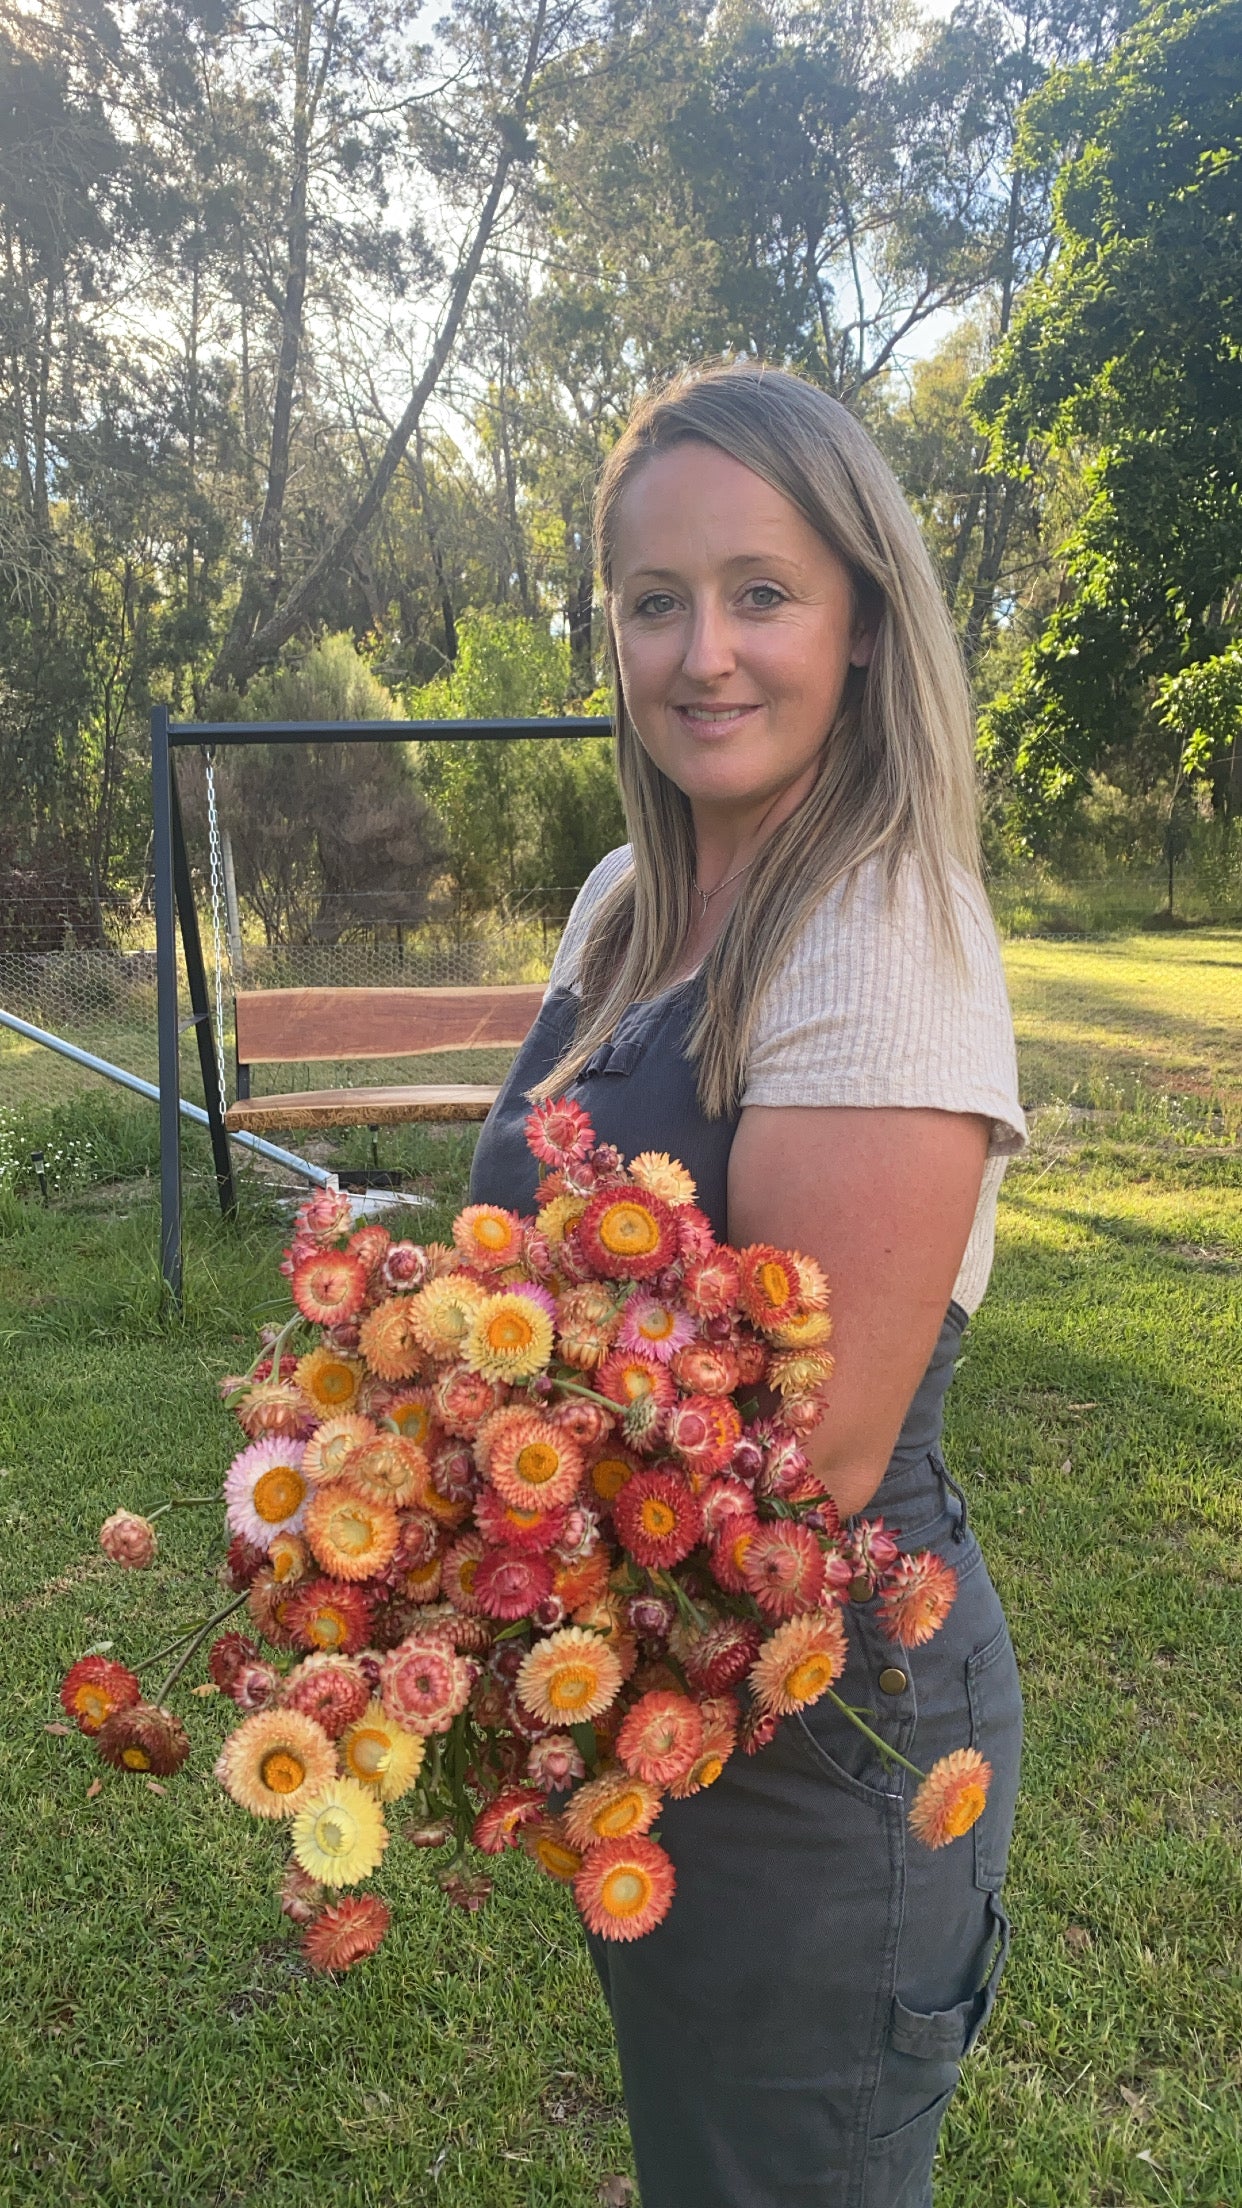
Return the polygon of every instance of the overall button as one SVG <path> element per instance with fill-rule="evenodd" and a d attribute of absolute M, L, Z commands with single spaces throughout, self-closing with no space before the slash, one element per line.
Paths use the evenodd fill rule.
<path fill-rule="evenodd" d="M 888 1667 L 880 1673 L 878 1683 L 880 1690 L 887 1695 L 897 1695 L 903 1693 L 908 1685 L 908 1678 L 906 1673 L 898 1667 Z"/>

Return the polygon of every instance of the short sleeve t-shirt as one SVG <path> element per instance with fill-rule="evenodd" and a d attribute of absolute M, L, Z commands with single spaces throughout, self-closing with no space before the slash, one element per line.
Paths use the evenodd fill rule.
<path fill-rule="evenodd" d="M 954 1289 L 954 1300 L 969 1313 L 982 1301 L 993 1259 L 996 1205 L 1007 1158 L 1025 1147 L 1026 1125 L 1019 1098 L 1013 1026 L 997 938 L 983 890 L 968 874 L 957 876 L 957 915 L 963 955 L 960 968 L 935 946 L 917 867 L 906 867 L 891 892 L 879 861 L 868 861 L 815 908 L 758 1005 L 741 1105 L 931 1108 L 982 1115 L 990 1124 L 989 1152 L 973 1228 Z M 602 895 L 629 869 L 630 851 L 624 846 L 601 861 L 578 895 L 553 965 L 550 987 L 573 987 L 592 915 Z"/>

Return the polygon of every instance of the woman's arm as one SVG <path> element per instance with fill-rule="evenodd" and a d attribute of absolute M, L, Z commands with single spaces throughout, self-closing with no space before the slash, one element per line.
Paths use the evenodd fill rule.
<path fill-rule="evenodd" d="M 927 1109 L 755 1106 L 744 1109 L 731 1150 L 728 1190 L 730 1242 L 739 1247 L 761 1240 L 817 1258 L 831 1282 L 835 1368 L 826 1416 L 806 1445 L 811 1461 L 845 1516 L 864 1508 L 880 1483 L 905 1416 L 940 1331 L 974 1218 L 989 1141 L 988 1121 L 981 1116 Z"/>

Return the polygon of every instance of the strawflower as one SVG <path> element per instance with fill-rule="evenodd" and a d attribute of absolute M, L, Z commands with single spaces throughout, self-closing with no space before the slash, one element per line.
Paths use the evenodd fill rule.
<path fill-rule="evenodd" d="M 525 1138 L 531 1153 L 543 1164 L 558 1169 L 587 1158 L 594 1146 L 594 1131 L 589 1116 L 577 1102 L 568 1098 L 541 1101 L 525 1120 Z"/>
<path fill-rule="evenodd" d="M 583 1472 L 583 1453 L 564 1431 L 538 1413 L 507 1410 L 490 1419 L 480 1439 L 487 1477 L 506 1501 L 526 1507 L 550 1508 L 568 1502 L 577 1490 Z"/>
<path fill-rule="evenodd" d="M 352 1478 L 346 1478 L 315 1490 L 306 1514 L 306 1534 L 318 1564 L 325 1573 L 339 1580 L 362 1581 L 382 1572 L 396 1552 L 400 1526 L 392 1503 L 377 1500 L 354 1485 Z"/>
<path fill-rule="evenodd" d="M 326 1734 L 312 1719 L 296 1709 L 268 1708 L 246 1719 L 227 1739 L 215 1765 L 215 1774 L 227 1792 L 242 1807 L 261 1817 L 278 1820 L 295 1812 L 334 1776 L 336 1767 L 334 1749 Z"/>
<path fill-rule="evenodd" d="M 818 1603 L 824 1586 L 824 1558 L 815 1534 L 809 1528 L 787 1520 L 760 1525 L 749 1542 L 740 1567 L 744 1584 L 766 1616 L 780 1621 L 793 1616 L 796 1612 L 810 1610 Z"/>
<path fill-rule="evenodd" d="M 348 1415 L 354 1408 L 363 1375 L 363 1366 L 356 1360 L 321 1344 L 298 1362 L 295 1374 L 296 1384 L 322 1417 Z"/>
<path fill-rule="evenodd" d="M 548 1733 L 529 1747 L 526 1763 L 526 1777 L 531 1785 L 546 1792 L 561 1791 L 585 1774 L 585 1766 L 581 1755 L 571 1736 L 564 1733 Z"/>
<path fill-rule="evenodd" d="M 380 1670 L 380 1694 L 385 1712 L 397 1722 L 422 1735 L 446 1732 L 468 1702 L 476 1671 L 472 1663 L 434 1636 L 416 1631 L 385 1656 Z"/>
<path fill-rule="evenodd" d="M 692 1203 L 696 1193 L 696 1182 L 684 1166 L 664 1153 L 647 1151 L 638 1154 L 630 1161 L 629 1176 L 637 1185 L 675 1208 Z"/>
<path fill-rule="evenodd" d="M 280 1911 L 294 1923 L 302 1927 L 312 1923 L 325 1904 L 326 1892 L 319 1882 L 308 1877 L 296 1860 L 290 1860 L 283 1873 L 280 1890 Z"/>
<path fill-rule="evenodd" d="M 676 1881 L 672 1861 L 658 1844 L 645 1837 L 607 1841 L 589 1850 L 573 1882 L 576 1903 L 589 1929 L 604 1938 L 628 1941 L 644 1936 L 665 1918 L 672 1903 Z"/>
<path fill-rule="evenodd" d="M 395 1723 L 377 1699 L 368 1704 L 363 1715 L 341 1734 L 338 1749 L 342 1773 L 368 1787 L 384 1802 L 396 1801 L 409 1791 L 421 1770 L 426 1750 L 425 1738 Z"/>
<path fill-rule="evenodd" d="M 94 1737 L 97 1749 L 103 1759 L 118 1770 L 162 1778 L 173 1774 L 188 1760 L 190 1741 L 179 1719 L 170 1710 L 137 1701 L 112 1711 Z"/>
<path fill-rule="evenodd" d="M 142 1569 L 149 1566 L 157 1554 L 158 1540 L 155 1527 L 147 1518 L 120 1508 L 106 1519 L 100 1530 L 99 1539 L 100 1547 L 111 1561 L 130 1568 Z"/>
<path fill-rule="evenodd" d="M 700 1706 L 679 1692 L 655 1690 L 642 1695 L 627 1714 L 617 1736 L 617 1754 L 629 1772 L 662 1788 L 685 1776 L 702 1750 L 703 1722 Z"/>
<path fill-rule="evenodd" d="M 358 1317 L 367 1293 L 367 1270 L 355 1253 L 325 1250 L 303 1259 L 293 1269 L 291 1287 L 294 1300 L 304 1317 L 313 1324 L 327 1326 Z"/>
<path fill-rule="evenodd" d="M 256 1643 L 238 1631 L 228 1631 L 217 1638 L 208 1650 L 207 1663 L 210 1678 L 222 1693 L 228 1694 L 239 1670 L 246 1664 L 260 1660 L 260 1651 Z"/>
<path fill-rule="evenodd" d="M 531 1714 L 549 1724 L 561 1725 L 597 1718 L 612 1704 L 622 1683 L 622 1666 L 616 1654 L 597 1634 L 581 1627 L 565 1627 L 535 1645 L 523 1660 L 516 1682 L 518 1697 Z"/>
<path fill-rule="evenodd" d="M 390 1924 L 390 1910 L 377 1895 L 345 1896 L 323 1909 L 308 1926 L 303 1935 L 302 1947 L 311 1968 L 322 1973 L 341 1974 L 375 1951 L 384 1939 Z"/>
<path fill-rule="evenodd" d="M 336 1740 L 365 1713 L 371 1698 L 367 1680 L 359 1664 L 349 1656 L 319 1651 L 307 1657 L 289 1674 L 283 1690 L 282 1703 L 285 1708 L 297 1710 L 314 1720 L 329 1738 Z"/>
<path fill-rule="evenodd" d="M 675 1303 L 649 1292 L 640 1291 L 628 1299 L 616 1340 L 619 1349 L 636 1351 L 667 1365 L 694 1340 L 695 1323 L 692 1317 Z"/>
<path fill-rule="evenodd" d="M 408 1295 L 398 1295 L 381 1302 L 363 1319 L 359 1336 L 359 1347 L 369 1369 L 382 1380 L 396 1382 L 409 1380 L 422 1371 L 426 1353 L 410 1322 L 414 1299 Z"/>
<path fill-rule="evenodd" d="M 62 1706 L 84 1734 L 95 1736 L 114 1712 L 136 1705 L 142 1698 L 139 1678 L 125 1666 L 101 1654 L 80 1658 L 67 1672 L 61 1684 L 60 1699 Z"/>
<path fill-rule="evenodd" d="M 553 1589 L 554 1577 L 553 1567 L 545 1555 L 518 1548 L 489 1549 L 479 1562 L 474 1576 L 473 1595 L 483 1615 L 505 1621 L 527 1617 Z"/>
<path fill-rule="evenodd" d="M 563 1817 L 551 1817 L 546 1815 L 521 1828 L 520 1842 L 525 1852 L 538 1867 L 560 1884 L 571 1885 L 582 1864 L 583 1852 L 572 1845 L 567 1836 Z"/>
<path fill-rule="evenodd" d="M 945 1621 L 957 1594 L 957 1572 L 929 1550 L 912 1555 L 901 1555 L 890 1569 L 879 1605 L 880 1622 L 887 1636 L 909 1648 L 921 1646 L 933 1637 Z"/>
<path fill-rule="evenodd" d="M 658 1817 L 662 1797 L 654 1784 L 615 1767 L 574 1790 L 564 1814 L 565 1833 L 573 1845 L 586 1850 L 605 1840 L 618 1839 L 646 1833 Z"/>
<path fill-rule="evenodd" d="M 294 1857 L 309 1877 L 328 1887 L 354 1885 L 369 1876 L 378 1866 L 390 1838 L 379 1806 L 371 1790 L 350 1778 L 334 1778 L 297 1810 L 290 1833 Z"/>
<path fill-rule="evenodd" d="M 547 1311 L 528 1295 L 498 1294 L 481 1305 L 466 1335 L 462 1352 L 465 1363 L 486 1379 L 514 1384 L 531 1378 L 548 1367 L 553 1347 L 553 1326 Z"/>
<path fill-rule="evenodd" d="M 301 1530 L 309 1484 L 301 1468 L 304 1450 L 301 1442 L 270 1438 L 253 1442 L 238 1454 L 227 1471 L 224 1489 L 227 1521 L 231 1530 L 264 1549 L 278 1530 Z"/>
<path fill-rule="evenodd" d="M 478 1812 L 472 1830 L 473 1844 L 486 1854 L 498 1854 L 518 1844 L 522 1827 L 540 1818 L 545 1809 L 545 1796 L 524 1786 L 513 1786 L 502 1790 Z"/>
<path fill-rule="evenodd" d="M 749 1673 L 753 1699 L 761 1713 L 786 1716 L 815 1702 L 840 1677 L 846 1658 L 846 1634 L 838 1610 L 797 1615 L 778 1628 L 763 1646 Z"/>
<path fill-rule="evenodd" d="M 618 1536 L 638 1563 L 649 1569 L 668 1569 L 685 1559 L 702 1538 L 702 1516 L 698 1502 L 682 1475 L 673 1467 L 656 1466 L 636 1473 L 617 1494 L 613 1509 Z"/>
<path fill-rule="evenodd" d="M 397 1507 L 424 1497 L 429 1481 L 429 1469 L 425 1453 L 416 1443 L 398 1434 L 383 1432 L 366 1439 L 350 1454 L 345 1467 L 345 1478 L 365 1494 Z"/>
<path fill-rule="evenodd" d="M 599 1190 L 587 1203 L 576 1227 L 576 1242 L 586 1264 L 605 1277 L 634 1280 L 651 1278 L 665 1269 L 678 1251 L 677 1229 L 672 1208 L 660 1197 L 637 1188 Z"/>
<path fill-rule="evenodd" d="M 958 1749 L 936 1761 L 916 1792 L 909 1814 L 910 1831 L 926 1846 L 936 1850 L 969 1831 L 984 1811 L 992 1770 L 976 1748 Z"/>
<path fill-rule="evenodd" d="M 282 1617 L 294 1644 L 305 1648 L 354 1654 L 367 1644 L 375 1606 L 373 1599 L 360 1585 L 346 1580 L 325 1577 L 303 1582 L 285 1598 Z"/>

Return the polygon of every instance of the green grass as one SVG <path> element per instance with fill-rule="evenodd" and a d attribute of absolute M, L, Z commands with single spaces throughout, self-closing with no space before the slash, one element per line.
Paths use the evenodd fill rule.
<path fill-rule="evenodd" d="M 593 2208 L 602 2178 L 630 2166 L 608 2029 L 567 1903 L 519 1861 L 502 1863 L 497 1898 L 478 1919 L 451 1911 L 416 1853 L 395 1849 L 382 1880 L 396 1919 L 382 1953 L 338 1986 L 307 1978 L 272 1900 L 281 1843 L 230 1806 L 209 1777 L 224 1720 L 218 1704 L 183 1697 L 195 1759 L 164 1796 L 112 1776 L 87 1800 L 98 1766 L 85 1742 L 48 1735 L 59 1671 L 92 1641 L 149 1647 L 210 1592 L 211 1514 L 176 1513 L 156 1567 L 139 1582 L 103 1563 L 94 1541 L 105 1512 L 211 1487 L 232 1445 L 213 1387 L 277 1297 L 280 1226 L 270 1191 L 250 1178 L 240 1227 L 223 1230 L 192 1167 L 185 1320 L 160 1321 L 153 1184 L 143 1178 L 72 1189 L 49 1210 L 0 1188 L 0 1618 L 7 1630 L 0 2029 L 0 2201 L 96 2208 L 262 2208 L 294 2191 L 323 2208 Z M 1160 957 L 1189 941 L 1157 943 L 1147 978 L 1119 958 L 1084 1037 L 1117 1054 L 1081 1077 L 1130 1087 L 1124 1112 L 1041 1112 L 1032 1154 L 1010 1172 L 1002 1202 L 996 1276 L 950 1399 L 949 1448 L 1011 1618 L 1029 1705 L 1026 1778 L 1008 1891 L 1017 1933 L 999 2004 L 947 2123 L 937 2208 L 1231 2208 L 1241 2198 L 1242 1812 L 1236 1734 L 1242 1672 L 1239 1451 L 1242 1399 L 1242 1156 L 1210 1112 L 1181 1121 L 1156 1104 L 1188 1076 L 1236 1095 L 1237 1053 L 1217 1010 L 1237 938 L 1214 963 L 1197 1007 Z M 422 1132 L 402 1138 L 433 1209 L 415 1215 L 420 1236 L 442 1231 L 464 1179 L 470 1139 Z M 1065 1064 L 1054 966 L 1031 971 L 1026 1063 Z M 1098 947 L 1027 945 L 1055 959 Z"/>

